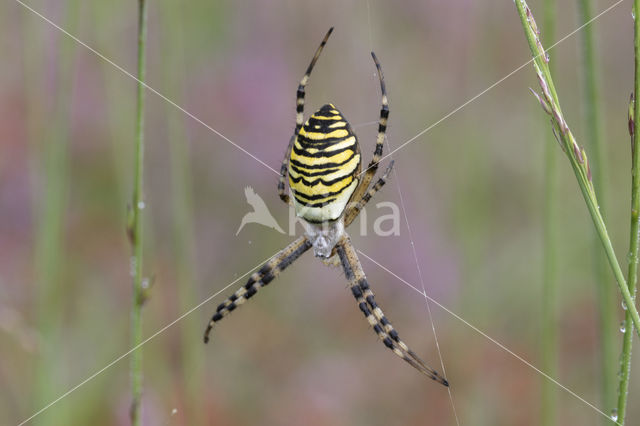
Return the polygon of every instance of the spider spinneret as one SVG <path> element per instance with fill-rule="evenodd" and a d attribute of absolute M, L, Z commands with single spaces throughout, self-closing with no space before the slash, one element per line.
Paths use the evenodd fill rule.
<path fill-rule="evenodd" d="M 382 155 L 389 111 L 385 84 L 380 64 L 375 54 L 371 52 L 378 74 L 382 96 L 377 138 L 373 157 L 366 170 L 361 174 L 361 154 L 356 135 L 340 111 L 332 104 L 325 104 L 305 122 L 304 117 L 305 89 L 312 71 L 333 29 L 332 27 L 324 37 L 297 89 L 296 110 L 296 125 L 281 166 L 278 192 L 281 199 L 288 205 L 292 204 L 305 225 L 305 235 L 298 238 L 277 254 L 249 278 L 248 282 L 218 306 L 207 327 L 204 337 L 205 344 L 209 339 L 209 334 L 215 324 L 257 293 L 259 289 L 268 284 L 283 270 L 313 246 L 315 257 L 328 258 L 337 255 L 359 308 L 384 345 L 409 364 L 430 378 L 446 386 L 448 381 L 418 357 L 401 339 L 376 302 L 350 238 L 345 230 L 353 221 L 373 196 L 385 183 L 393 167 L 393 160 L 379 179 L 372 185 Z M 284 190 L 288 172 L 291 196 Z"/>

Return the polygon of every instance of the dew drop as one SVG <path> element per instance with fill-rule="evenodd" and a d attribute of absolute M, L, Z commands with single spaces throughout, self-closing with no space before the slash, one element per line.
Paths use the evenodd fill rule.
<path fill-rule="evenodd" d="M 251 239 L 250 241 L 249 239 L 248 244 L 251 245 L 252 243 Z"/>
<path fill-rule="evenodd" d="M 149 283 L 150 283 L 148 278 L 144 278 L 141 283 L 141 287 L 144 289 L 148 289 L 149 287 Z"/>
<path fill-rule="evenodd" d="M 617 422 L 618 418 L 618 413 L 617 409 L 614 408 L 611 413 L 611 419 L 615 422 Z"/>
<path fill-rule="evenodd" d="M 625 310 L 626 312 L 627 308 L 628 310 L 626 302 L 623 300 L 622 299 L 621 305 L 624 311 Z"/>
<path fill-rule="evenodd" d="M 144 201 L 139 201 L 137 205 L 138 209 L 142 210 L 143 209 L 145 208 L 145 204 Z"/>
<path fill-rule="evenodd" d="M 177 408 L 173 408 L 171 414 L 172 415 L 178 414 L 176 413 L 178 412 Z"/>
<path fill-rule="evenodd" d="M 623 320 L 623 322 L 621 322 L 620 326 L 620 330 L 623 334 L 624 333 L 626 332 L 626 324 Z"/>

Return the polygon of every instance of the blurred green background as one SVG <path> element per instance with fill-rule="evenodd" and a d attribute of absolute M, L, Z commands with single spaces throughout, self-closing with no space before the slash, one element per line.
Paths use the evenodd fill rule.
<path fill-rule="evenodd" d="M 0 371 L 0 425 L 20 422 L 130 349 L 130 247 L 124 230 L 133 181 L 135 81 L 15 1 L 0 3 Z M 379 86 L 369 51 L 375 50 L 383 65 L 390 102 L 389 146 L 396 148 L 531 58 L 512 1 L 291 1 L 251 2 L 158 0 L 149 3 L 148 84 L 277 170 L 295 123 L 295 89 L 321 38 L 330 26 L 336 27 L 307 87 L 307 115 L 328 101 L 337 105 L 356 129 L 366 163 L 373 152 L 379 106 Z M 144 419 L 146 425 L 456 425 L 447 389 L 425 379 L 383 347 L 360 314 L 340 269 L 330 269 L 308 253 L 249 303 L 219 324 L 209 345 L 202 344 L 202 331 L 218 303 L 243 283 L 243 279 L 144 345 Z M 372 205 L 367 211 L 367 235 L 360 235 L 358 221 L 350 232 L 357 247 L 414 286 L 422 286 L 411 248 L 413 239 L 427 294 L 537 367 L 541 364 L 543 153 L 550 132 L 548 120 L 527 88 L 538 86 L 532 67 L 527 66 L 393 155 L 398 173 L 374 200 L 399 203 L 401 190 L 411 234 L 402 215 L 400 236 L 375 236 L 373 220 L 389 211 Z M 287 230 L 288 211 L 276 196 L 277 175 L 151 92 L 147 92 L 145 180 L 145 273 L 155 279 L 142 319 L 148 337 L 285 246 L 293 238 L 254 224 L 237 232 L 241 217 L 250 210 L 243 189 L 250 185 L 265 201 L 282 227 Z M 361 260 L 378 301 L 407 343 L 429 363 L 441 371 L 432 325 L 436 331 L 460 425 L 539 425 L 541 375 L 433 303 L 431 324 L 424 297 L 365 258 Z M 599 338 L 591 222 L 568 163 L 558 147 L 560 205 L 558 238 L 558 381 L 607 413 L 600 398 Z M 624 2 L 593 23 L 602 82 L 601 105 L 608 166 L 606 220 L 620 261 L 626 263 L 630 177 L 627 106 L 633 75 L 631 2 Z M 28 0 L 27 4 L 126 70 L 136 73 L 136 1 Z M 130 399 L 128 358 L 124 358 L 35 418 L 30 425 L 127 425 Z M 573 36 L 549 52 L 557 70 L 556 84 L 569 125 L 583 145 L 585 131 L 579 37 Z M 604 417 L 557 386 L 558 424 L 599 425 Z M 557 39 L 581 25 L 574 1 L 559 2 Z M 640 393 L 639 358 L 635 356 L 630 401 Z M 630 403 L 629 425 L 640 420 L 640 407 Z M 617 323 L 624 317 L 611 279 Z M 541 1 L 529 2 L 541 25 Z M 596 12 L 614 1 L 597 1 Z M 617 332 L 615 352 L 623 335 Z"/>

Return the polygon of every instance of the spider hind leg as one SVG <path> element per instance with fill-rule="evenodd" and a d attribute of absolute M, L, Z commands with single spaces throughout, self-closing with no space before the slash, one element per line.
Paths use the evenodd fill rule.
<path fill-rule="evenodd" d="M 384 329 L 384 330 L 393 341 L 420 366 L 419 370 L 423 372 L 428 372 L 428 376 L 435 380 L 439 381 L 446 386 L 448 386 L 446 379 L 442 378 L 437 371 L 430 367 L 412 350 L 400 338 L 398 333 L 377 304 L 373 293 L 365 277 L 358 281 L 358 285 L 368 306 L 378 322 Z M 389 346 L 385 341 L 385 345 Z"/>
<path fill-rule="evenodd" d="M 445 386 L 449 386 L 449 382 L 436 371 L 419 358 L 400 338 L 398 334 L 377 304 L 366 280 L 364 272 L 349 238 L 346 234 L 336 248 L 342 262 L 345 274 L 350 286 L 352 293 L 356 300 L 360 309 L 384 345 L 410 365 L 433 380 L 437 381 Z"/>
<path fill-rule="evenodd" d="M 268 284 L 283 270 L 309 249 L 311 245 L 307 238 L 303 236 L 297 239 L 278 253 L 265 264 L 257 271 L 252 274 L 246 284 L 240 288 L 232 295 L 219 305 L 208 324 L 204 334 L 204 343 L 208 343 L 210 333 L 216 323 L 233 311 L 239 306 L 255 295 L 259 289 Z"/>

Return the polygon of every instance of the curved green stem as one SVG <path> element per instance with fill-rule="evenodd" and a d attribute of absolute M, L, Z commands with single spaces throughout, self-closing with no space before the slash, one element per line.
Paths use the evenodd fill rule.
<path fill-rule="evenodd" d="M 535 20 L 525 0 L 516 0 L 515 2 L 524 31 L 533 56 L 534 67 L 538 77 L 542 91 L 542 95 L 536 95 L 543 108 L 552 117 L 553 130 L 562 148 L 569 160 L 591 217 L 604 249 L 611 268 L 627 308 L 627 312 L 631 318 L 639 336 L 640 316 L 637 310 L 612 246 L 604 221 L 600 213 L 597 199 L 591 179 L 591 173 L 587 156 L 585 150 L 578 145 L 564 118 L 550 73 L 548 65 L 549 60 L 539 38 L 539 34 Z"/>

